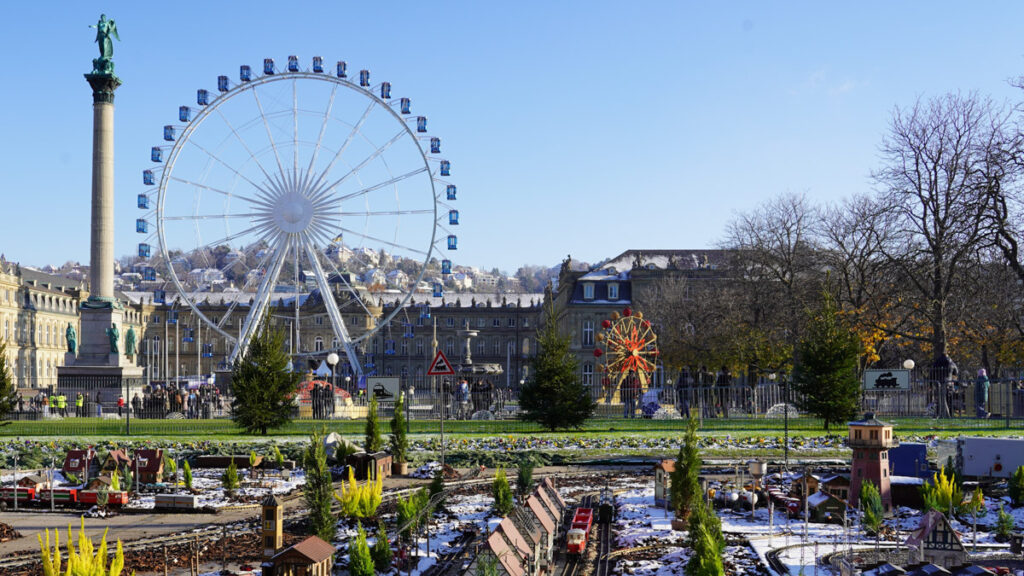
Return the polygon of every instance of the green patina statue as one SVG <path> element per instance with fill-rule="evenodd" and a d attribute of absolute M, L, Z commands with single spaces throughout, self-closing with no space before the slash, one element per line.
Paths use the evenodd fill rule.
<path fill-rule="evenodd" d="M 93 60 L 94 67 L 93 74 L 103 74 L 112 75 L 114 66 L 112 61 L 113 51 L 113 39 L 120 40 L 115 22 L 106 18 L 105 14 L 101 14 L 99 21 L 95 26 L 89 26 L 97 29 L 96 40 L 99 46 L 100 57 Z"/>
<path fill-rule="evenodd" d="M 66 337 L 68 353 L 76 354 L 77 346 L 77 334 L 75 329 L 73 325 L 69 322 L 65 333 Z"/>
<path fill-rule="evenodd" d="M 120 342 L 120 332 L 116 324 L 117 323 L 112 323 L 111 327 L 106 330 L 110 344 L 110 352 L 113 354 L 118 354 L 120 350 L 119 340 Z"/>
<path fill-rule="evenodd" d="M 136 334 L 132 326 L 130 326 L 125 336 L 125 352 L 127 357 L 131 359 L 135 356 L 136 352 Z"/>

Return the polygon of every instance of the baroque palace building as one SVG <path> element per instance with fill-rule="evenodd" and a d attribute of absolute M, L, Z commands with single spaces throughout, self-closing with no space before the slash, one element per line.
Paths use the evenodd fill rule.
<path fill-rule="evenodd" d="M 46 273 L 10 262 L 0 257 L 0 338 L 6 347 L 7 361 L 10 374 L 19 389 L 49 389 L 57 384 L 57 366 L 63 366 L 68 349 L 65 336 L 68 324 L 73 326 L 80 339 L 79 304 L 90 295 L 80 281 Z M 126 326 L 121 328 L 123 335 L 130 325 L 141 335 L 143 311 L 141 306 L 132 305 L 124 294 L 118 294 L 119 301 L 126 309 Z"/>

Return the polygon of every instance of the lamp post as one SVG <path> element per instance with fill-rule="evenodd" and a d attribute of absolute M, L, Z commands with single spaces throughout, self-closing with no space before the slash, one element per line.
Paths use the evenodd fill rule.
<path fill-rule="evenodd" d="M 915 366 L 915 361 L 909 358 L 904 360 L 902 364 L 903 368 L 909 371 L 913 370 Z M 908 392 L 908 415 L 910 412 L 910 408 L 912 393 Z"/>
<path fill-rule="evenodd" d="M 783 377 L 777 375 L 773 372 L 768 375 L 769 380 L 774 382 L 778 376 L 779 379 L 779 383 L 782 388 L 782 392 L 784 416 L 784 468 L 788 473 L 788 456 L 789 452 L 788 431 L 789 412 L 788 397 L 788 384 Z"/>
<path fill-rule="evenodd" d="M 351 391 L 350 387 L 351 377 L 347 375 L 346 374 L 345 381 L 345 386 L 346 392 L 348 392 L 351 398 L 352 391 Z"/>
<path fill-rule="evenodd" d="M 335 412 L 336 374 L 336 367 L 340 359 L 337 353 L 332 352 L 328 354 L 326 359 L 331 371 L 331 392 L 330 415 L 332 419 Z"/>

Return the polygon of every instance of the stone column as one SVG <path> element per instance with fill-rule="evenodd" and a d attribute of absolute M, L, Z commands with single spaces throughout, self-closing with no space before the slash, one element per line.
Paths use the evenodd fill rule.
<path fill-rule="evenodd" d="M 90 302 L 114 302 L 113 269 L 115 260 L 114 245 L 114 91 L 122 82 L 113 74 L 87 74 L 86 78 L 93 90 L 93 107 L 94 115 L 93 138 L 92 193 L 90 273 Z"/>

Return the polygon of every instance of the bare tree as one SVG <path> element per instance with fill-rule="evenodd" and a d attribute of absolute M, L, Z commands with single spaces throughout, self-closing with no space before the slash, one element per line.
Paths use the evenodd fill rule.
<path fill-rule="evenodd" d="M 950 95 L 918 103 L 906 110 L 896 109 L 887 137 L 881 147 L 885 165 L 872 175 L 880 190 L 880 201 L 890 210 L 897 232 L 882 245 L 883 253 L 907 288 L 910 298 L 902 299 L 902 304 L 925 324 L 925 334 L 893 329 L 903 336 L 926 341 L 937 359 L 948 353 L 949 328 L 963 313 L 962 300 L 954 300 L 955 291 L 964 285 L 965 276 L 988 237 L 985 223 L 989 205 L 987 186 L 990 158 L 999 150 L 1007 124 L 1007 115 L 993 106 L 990 101 L 973 95 Z"/>

